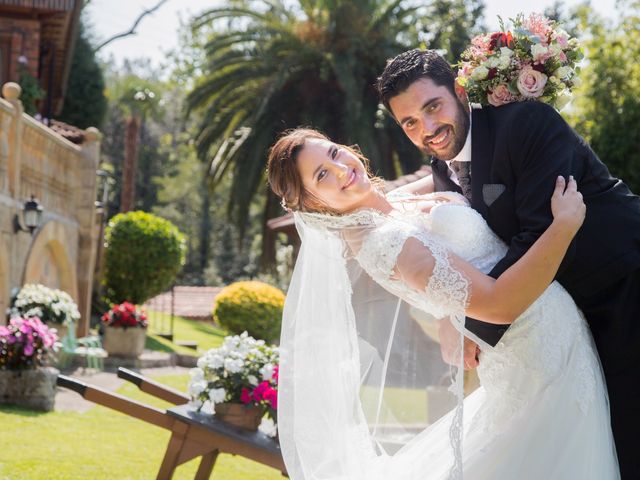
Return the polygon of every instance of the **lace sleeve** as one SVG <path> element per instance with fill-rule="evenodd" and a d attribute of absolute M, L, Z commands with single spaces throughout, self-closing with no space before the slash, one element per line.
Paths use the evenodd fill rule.
<path fill-rule="evenodd" d="M 451 265 L 449 253 L 443 245 L 422 229 L 399 222 L 389 222 L 369 233 L 362 243 L 356 259 L 365 271 L 378 283 L 407 302 L 438 318 L 455 314 L 464 313 L 468 302 L 469 281 L 463 273 L 457 270 Z"/>

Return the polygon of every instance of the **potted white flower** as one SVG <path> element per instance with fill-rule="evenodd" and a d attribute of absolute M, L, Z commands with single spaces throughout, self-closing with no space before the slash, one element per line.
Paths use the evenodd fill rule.
<path fill-rule="evenodd" d="M 276 434 L 275 423 L 277 406 L 278 364 L 279 360 L 278 347 L 266 345 L 264 341 L 255 339 L 245 332 L 241 335 L 226 337 L 221 347 L 210 350 L 198 360 L 197 368 L 192 369 L 189 390 L 193 404 L 198 410 L 214 413 L 217 418 L 245 429 L 255 430 L 261 425 L 261 430 L 271 436 Z M 262 420 L 266 412 L 269 418 Z"/>
<path fill-rule="evenodd" d="M 36 317 L 51 328 L 55 328 L 59 339 L 64 339 L 75 326 L 76 322 L 81 318 L 77 305 L 69 294 L 61 290 L 50 288 L 40 284 L 25 284 L 12 299 L 11 306 L 8 312 L 11 317 L 16 316 L 26 318 Z"/>

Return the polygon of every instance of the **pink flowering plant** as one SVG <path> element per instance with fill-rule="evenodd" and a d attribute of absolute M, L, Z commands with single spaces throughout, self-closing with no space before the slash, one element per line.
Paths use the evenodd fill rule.
<path fill-rule="evenodd" d="M 9 320 L 8 325 L 0 325 L 0 369 L 18 370 L 35 368 L 46 365 L 49 359 L 49 355 L 55 351 L 57 336 L 54 329 L 50 329 L 37 317 L 26 318 L 15 316 Z"/>
<path fill-rule="evenodd" d="M 275 420 L 277 408 L 278 368 L 279 356 L 277 347 L 266 345 L 264 340 L 256 340 L 245 332 L 240 335 L 225 337 L 222 347 L 209 350 L 198 360 L 197 367 L 191 370 L 191 379 L 189 389 L 193 404 L 200 410 L 215 412 L 215 404 L 230 402 L 243 404 L 248 407 L 255 406 L 264 407 L 270 418 Z"/>
<path fill-rule="evenodd" d="M 471 102 L 486 105 L 498 106 L 517 101 L 537 100 L 550 104 L 560 111 L 570 99 L 570 93 L 576 82 L 576 75 L 580 70 L 576 65 L 583 57 L 576 39 L 571 37 L 556 22 L 535 13 L 526 18 L 521 14 L 511 21 L 514 29 L 507 30 L 500 18 L 501 31 L 477 36 L 472 39 L 470 47 L 462 54 L 458 72 L 457 82 L 465 89 Z"/>
<path fill-rule="evenodd" d="M 148 324 L 147 317 L 143 310 L 128 302 L 124 302 L 118 305 L 115 305 L 108 311 L 102 315 L 101 320 L 104 325 L 113 327 L 126 328 L 134 327 L 147 328 Z"/>

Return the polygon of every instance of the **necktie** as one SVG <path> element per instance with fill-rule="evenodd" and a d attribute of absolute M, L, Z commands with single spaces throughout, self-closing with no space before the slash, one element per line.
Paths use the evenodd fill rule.
<path fill-rule="evenodd" d="M 451 169 L 455 172 L 459 182 L 463 194 L 470 203 L 472 198 L 471 191 L 471 185 L 470 170 L 471 162 L 459 161 L 450 162 Z"/>

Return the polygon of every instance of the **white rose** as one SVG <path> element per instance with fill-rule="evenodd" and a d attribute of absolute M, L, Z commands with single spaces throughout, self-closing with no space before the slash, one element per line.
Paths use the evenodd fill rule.
<path fill-rule="evenodd" d="M 507 47 L 501 47 L 500 50 L 500 56 L 503 57 L 508 57 L 510 58 L 513 54 L 514 53 L 513 50 L 512 50 Z"/>
<path fill-rule="evenodd" d="M 483 65 L 490 69 L 495 68 L 499 65 L 500 59 L 498 56 L 493 56 L 486 60 Z"/>
<path fill-rule="evenodd" d="M 481 66 L 478 67 L 472 72 L 471 77 L 474 80 L 482 80 L 486 78 L 488 76 L 489 70 L 485 67 L 481 65 Z"/>
<path fill-rule="evenodd" d="M 247 378 L 249 382 L 252 386 L 257 386 L 258 384 L 258 379 L 253 375 L 249 375 Z"/>
<path fill-rule="evenodd" d="M 218 389 L 213 389 L 209 391 L 209 398 L 211 402 L 215 404 L 224 402 L 226 396 L 226 392 L 224 388 L 216 388 Z"/>
<path fill-rule="evenodd" d="M 547 76 L 544 74 L 535 70 L 529 66 L 522 67 L 522 69 L 517 80 L 517 88 L 522 95 L 527 98 L 538 98 L 543 94 L 544 88 L 547 82 Z"/>
<path fill-rule="evenodd" d="M 533 44 L 531 47 L 531 53 L 535 62 L 543 63 L 549 56 L 549 50 L 544 46 L 540 44 Z"/>
<path fill-rule="evenodd" d="M 572 68 L 568 66 L 563 66 L 559 68 L 554 72 L 554 76 L 555 76 L 561 79 L 566 79 L 570 77 L 573 72 Z"/>
<path fill-rule="evenodd" d="M 498 68 L 501 70 L 507 70 L 509 67 L 511 63 L 511 57 L 507 56 L 501 56 L 499 61 Z"/>

